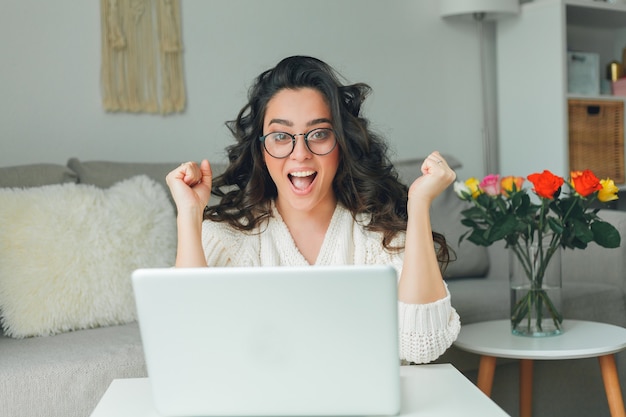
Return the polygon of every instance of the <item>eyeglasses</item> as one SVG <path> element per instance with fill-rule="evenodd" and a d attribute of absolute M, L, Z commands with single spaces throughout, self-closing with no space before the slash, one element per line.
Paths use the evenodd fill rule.
<path fill-rule="evenodd" d="M 312 153 L 316 155 L 321 156 L 328 154 L 335 148 L 337 142 L 335 132 L 329 128 L 317 128 L 305 133 L 297 134 L 293 135 L 285 132 L 273 132 L 259 138 L 263 144 L 266 151 L 273 157 L 279 159 L 286 158 L 292 153 L 295 148 L 297 136 L 303 136 L 307 149 Z"/>

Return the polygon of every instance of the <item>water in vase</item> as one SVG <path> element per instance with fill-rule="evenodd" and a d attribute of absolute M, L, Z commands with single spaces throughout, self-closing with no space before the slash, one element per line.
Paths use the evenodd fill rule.
<path fill-rule="evenodd" d="M 526 285 L 511 287 L 511 321 L 513 334 L 524 336 L 529 336 L 536 337 L 557 335 L 562 332 L 561 301 L 561 286 L 550 287 L 545 285 L 539 289 L 531 289 L 530 283 Z"/>

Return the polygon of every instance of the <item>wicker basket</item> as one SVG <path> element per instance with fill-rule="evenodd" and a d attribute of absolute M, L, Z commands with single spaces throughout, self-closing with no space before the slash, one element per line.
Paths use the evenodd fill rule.
<path fill-rule="evenodd" d="M 570 99 L 568 103 L 569 125 L 569 162 L 570 170 L 580 170 L 589 169 L 593 171 L 598 178 L 612 178 L 617 185 L 625 183 L 624 164 L 624 101 Z"/>

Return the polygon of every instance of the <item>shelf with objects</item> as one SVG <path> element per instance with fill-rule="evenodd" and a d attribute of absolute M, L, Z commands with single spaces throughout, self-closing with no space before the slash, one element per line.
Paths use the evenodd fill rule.
<path fill-rule="evenodd" d="M 572 147 L 570 143 L 571 115 L 572 107 L 590 101 L 588 113 L 593 116 L 596 111 L 603 112 L 605 107 L 617 118 L 616 132 L 612 132 L 613 150 L 619 149 L 619 156 L 588 169 L 603 171 L 606 164 L 611 164 L 611 173 L 617 172 L 616 184 L 626 191 L 626 180 L 624 176 L 624 137 L 623 128 L 626 91 L 613 93 L 613 84 L 606 76 L 612 62 L 626 65 L 624 53 L 626 46 L 626 3 L 612 3 L 587 0 L 536 0 L 522 4 L 520 14 L 514 18 L 498 21 L 496 25 L 496 48 L 498 115 L 499 159 L 501 175 L 525 175 L 547 169 L 560 176 L 569 177 Z M 591 146 L 582 153 L 590 157 L 592 153 L 601 153 L 601 146 Z M 591 58 L 583 64 L 578 59 L 570 66 L 570 61 L 582 57 Z M 593 158 L 587 158 L 590 164 L 594 164 Z M 603 121 L 595 127 L 607 125 Z"/>

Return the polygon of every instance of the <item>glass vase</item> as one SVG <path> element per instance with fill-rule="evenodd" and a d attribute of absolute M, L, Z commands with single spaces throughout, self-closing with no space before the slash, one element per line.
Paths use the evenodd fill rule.
<path fill-rule="evenodd" d="M 544 239 L 539 243 L 530 243 L 520 242 L 509 247 L 509 265 L 511 316 L 511 328 L 513 334 L 522 336 L 537 337 L 559 335 L 562 331 L 561 296 L 562 281 L 561 276 L 561 250 L 559 245 L 551 245 L 549 239 Z"/>

